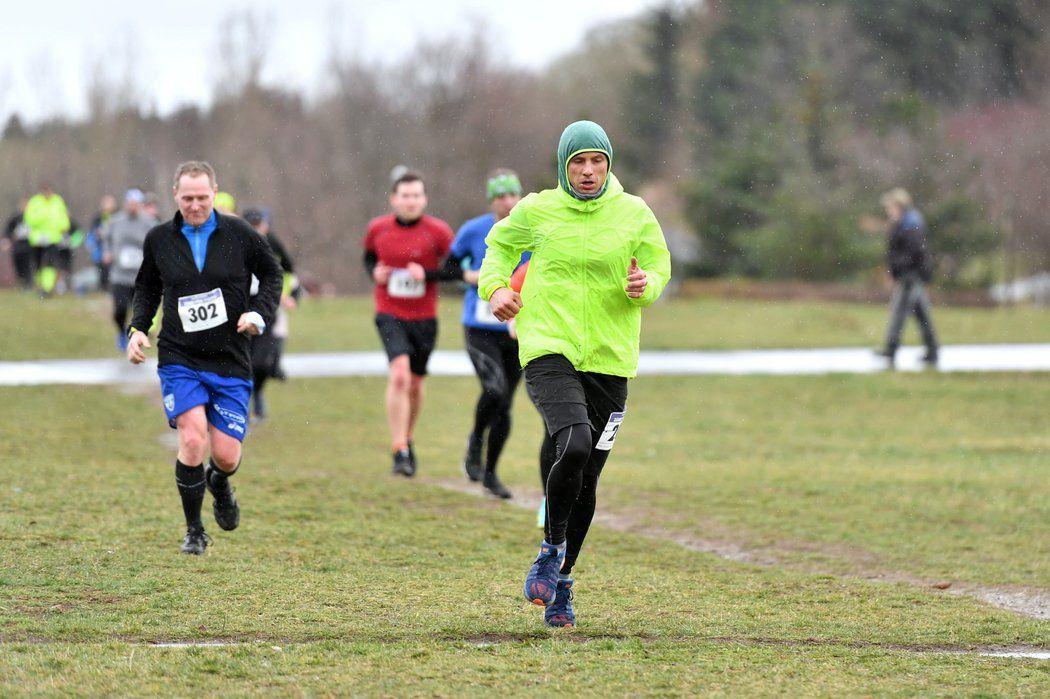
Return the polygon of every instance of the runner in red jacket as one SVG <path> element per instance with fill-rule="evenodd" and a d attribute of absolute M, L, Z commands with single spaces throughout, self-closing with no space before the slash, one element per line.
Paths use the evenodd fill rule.
<path fill-rule="evenodd" d="M 370 221 L 364 241 L 366 268 L 375 283 L 376 325 L 390 363 L 386 400 L 386 407 L 393 454 L 393 473 L 410 477 L 414 475 L 417 467 L 411 435 L 422 406 L 427 363 L 437 339 L 437 283 L 442 277 L 442 262 L 449 252 L 454 235 L 449 225 L 440 219 L 424 215 L 427 201 L 424 182 L 419 174 L 407 171 L 394 181 L 390 198 L 392 213 Z"/>

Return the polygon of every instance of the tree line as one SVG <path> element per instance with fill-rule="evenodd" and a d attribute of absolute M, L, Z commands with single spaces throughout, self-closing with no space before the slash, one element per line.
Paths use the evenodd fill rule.
<path fill-rule="evenodd" d="M 49 178 L 82 221 L 90 218 L 100 196 L 135 185 L 165 194 L 178 161 L 206 157 L 218 168 L 221 188 L 235 194 L 240 205 L 268 206 L 306 273 L 343 292 L 364 289 L 359 243 L 368 219 L 384 211 L 388 176 L 394 165 L 407 165 L 425 173 L 432 212 L 456 226 L 483 208 L 484 175 L 497 166 L 513 167 L 530 190 L 555 186 L 554 151 L 559 131 L 571 120 L 590 117 L 606 126 L 617 149 L 616 170 L 628 189 L 644 195 L 682 246 L 685 274 L 857 281 L 879 268 L 882 240 L 862 230 L 879 212 L 878 193 L 898 184 L 911 190 L 928 218 L 943 284 L 960 287 L 985 285 L 993 279 L 1050 267 L 1050 230 L 1045 212 L 1050 181 L 1049 9 L 1038 0 L 992 0 L 982 3 L 918 0 L 860 3 L 843 0 L 711 0 L 675 3 L 589 34 L 578 50 L 535 72 L 506 66 L 484 25 L 462 38 L 422 39 L 405 59 L 381 64 L 333 47 L 326 71 L 327 91 L 310 100 L 296 87 L 262 83 L 271 40 L 258 17 L 246 12 L 224 18 L 213 104 L 161 116 L 140 105 L 141 88 L 124 75 L 90 81 L 88 118 L 26 125 L 13 115 L 0 135 L 0 202 L 10 207 Z"/>

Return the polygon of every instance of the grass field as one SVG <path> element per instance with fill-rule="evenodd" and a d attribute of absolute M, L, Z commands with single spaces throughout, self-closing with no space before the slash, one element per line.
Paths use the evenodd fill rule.
<path fill-rule="evenodd" d="M 850 346 L 876 347 L 882 341 L 887 309 L 879 305 L 685 298 L 661 302 L 648 310 L 643 328 L 643 347 L 647 349 L 730 349 Z M 62 297 L 43 302 L 33 295 L 0 291 L 0 306 L 9 322 L 0 338 L 0 360 L 114 356 L 115 328 L 109 320 L 110 302 L 107 296 Z M 309 298 L 291 319 L 292 333 L 288 347 L 289 352 L 380 350 L 374 327 L 371 299 L 366 297 Z M 1030 307 L 996 309 L 935 308 L 935 320 L 942 342 L 949 344 L 1035 342 L 1050 342 L 1050 312 Z M 459 322 L 460 299 L 449 288 L 442 302 L 439 348 L 461 348 L 463 343 Z M 904 340 L 918 343 L 918 336 L 910 322 Z"/>
<path fill-rule="evenodd" d="M 1050 440 L 1046 426 L 1050 375 L 882 375 L 867 376 L 642 378 L 632 382 L 628 417 L 602 482 L 598 510 L 609 526 L 595 526 L 576 571 L 578 628 L 570 632 L 546 632 L 538 609 L 520 599 L 520 582 L 541 538 L 531 511 L 449 489 L 463 483 L 458 464 L 477 382 L 464 378 L 435 378 L 418 436 L 422 475 L 413 483 L 388 476 L 379 379 L 300 380 L 272 387 L 271 420 L 251 435 L 237 485 L 244 512 L 242 527 L 231 534 L 209 525 L 215 543 L 201 560 L 178 555 L 181 516 L 172 476 L 173 454 L 156 393 L 92 387 L 0 388 L 0 694 L 159 695 L 222 694 L 503 695 L 820 695 L 1045 696 L 1050 676 L 1048 661 L 985 657 L 962 650 L 1050 646 L 1050 623 L 992 607 L 973 596 L 982 589 L 1032 595 L 1050 593 Z M 845 319 L 830 329 L 805 325 L 808 312 L 839 312 L 878 333 L 882 309 L 790 306 L 775 326 L 770 319 L 765 346 L 846 344 Z M 540 420 L 520 394 L 515 429 L 501 469 L 515 493 L 536 493 Z M 1041 339 L 1046 327 L 1013 327 L 1035 311 L 942 313 L 942 328 L 970 328 L 967 341 Z M 747 346 L 753 332 L 740 314 L 776 316 L 777 305 L 703 301 L 670 304 L 652 314 L 687 309 L 719 321 L 724 346 Z M 347 343 L 324 348 L 373 347 L 365 307 L 355 300 L 319 303 L 301 316 L 300 334 L 345 321 Z M 77 330 L 92 300 L 67 324 L 3 297 L 16 328 L 48 321 L 55 347 L 74 348 L 109 335 Z M 162 642 L 222 642 L 224 647 L 156 647 Z M 647 336 L 672 338 L 671 320 L 663 320 Z M 681 546 L 691 541 L 724 553 L 721 557 Z M 683 332 L 699 341 L 699 329 L 682 323 Z"/>

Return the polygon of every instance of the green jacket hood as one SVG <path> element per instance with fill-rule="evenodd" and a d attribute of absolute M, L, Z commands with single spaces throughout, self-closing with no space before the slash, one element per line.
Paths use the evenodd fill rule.
<path fill-rule="evenodd" d="M 578 199 L 573 193 L 568 181 L 567 168 L 569 161 L 578 153 L 595 151 L 604 153 L 608 159 L 609 165 L 609 174 L 606 181 L 596 199 L 602 197 L 606 191 L 612 178 L 613 154 L 611 143 L 604 129 L 598 124 L 592 121 L 583 120 L 574 122 L 566 127 L 560 138 L 557 152 L 558 174 L 560 187 L 566 193 Z"/>

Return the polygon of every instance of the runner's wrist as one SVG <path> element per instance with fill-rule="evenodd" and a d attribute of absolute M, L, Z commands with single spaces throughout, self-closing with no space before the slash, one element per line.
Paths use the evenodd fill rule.
<path fill-rule="evenodd" d="M 508 282 L 501 281 L 490 284 L 483 289 L 479 285 L 479 294 L 483 300 L 488 301 L 501 289 L 510 289 Z"/>

